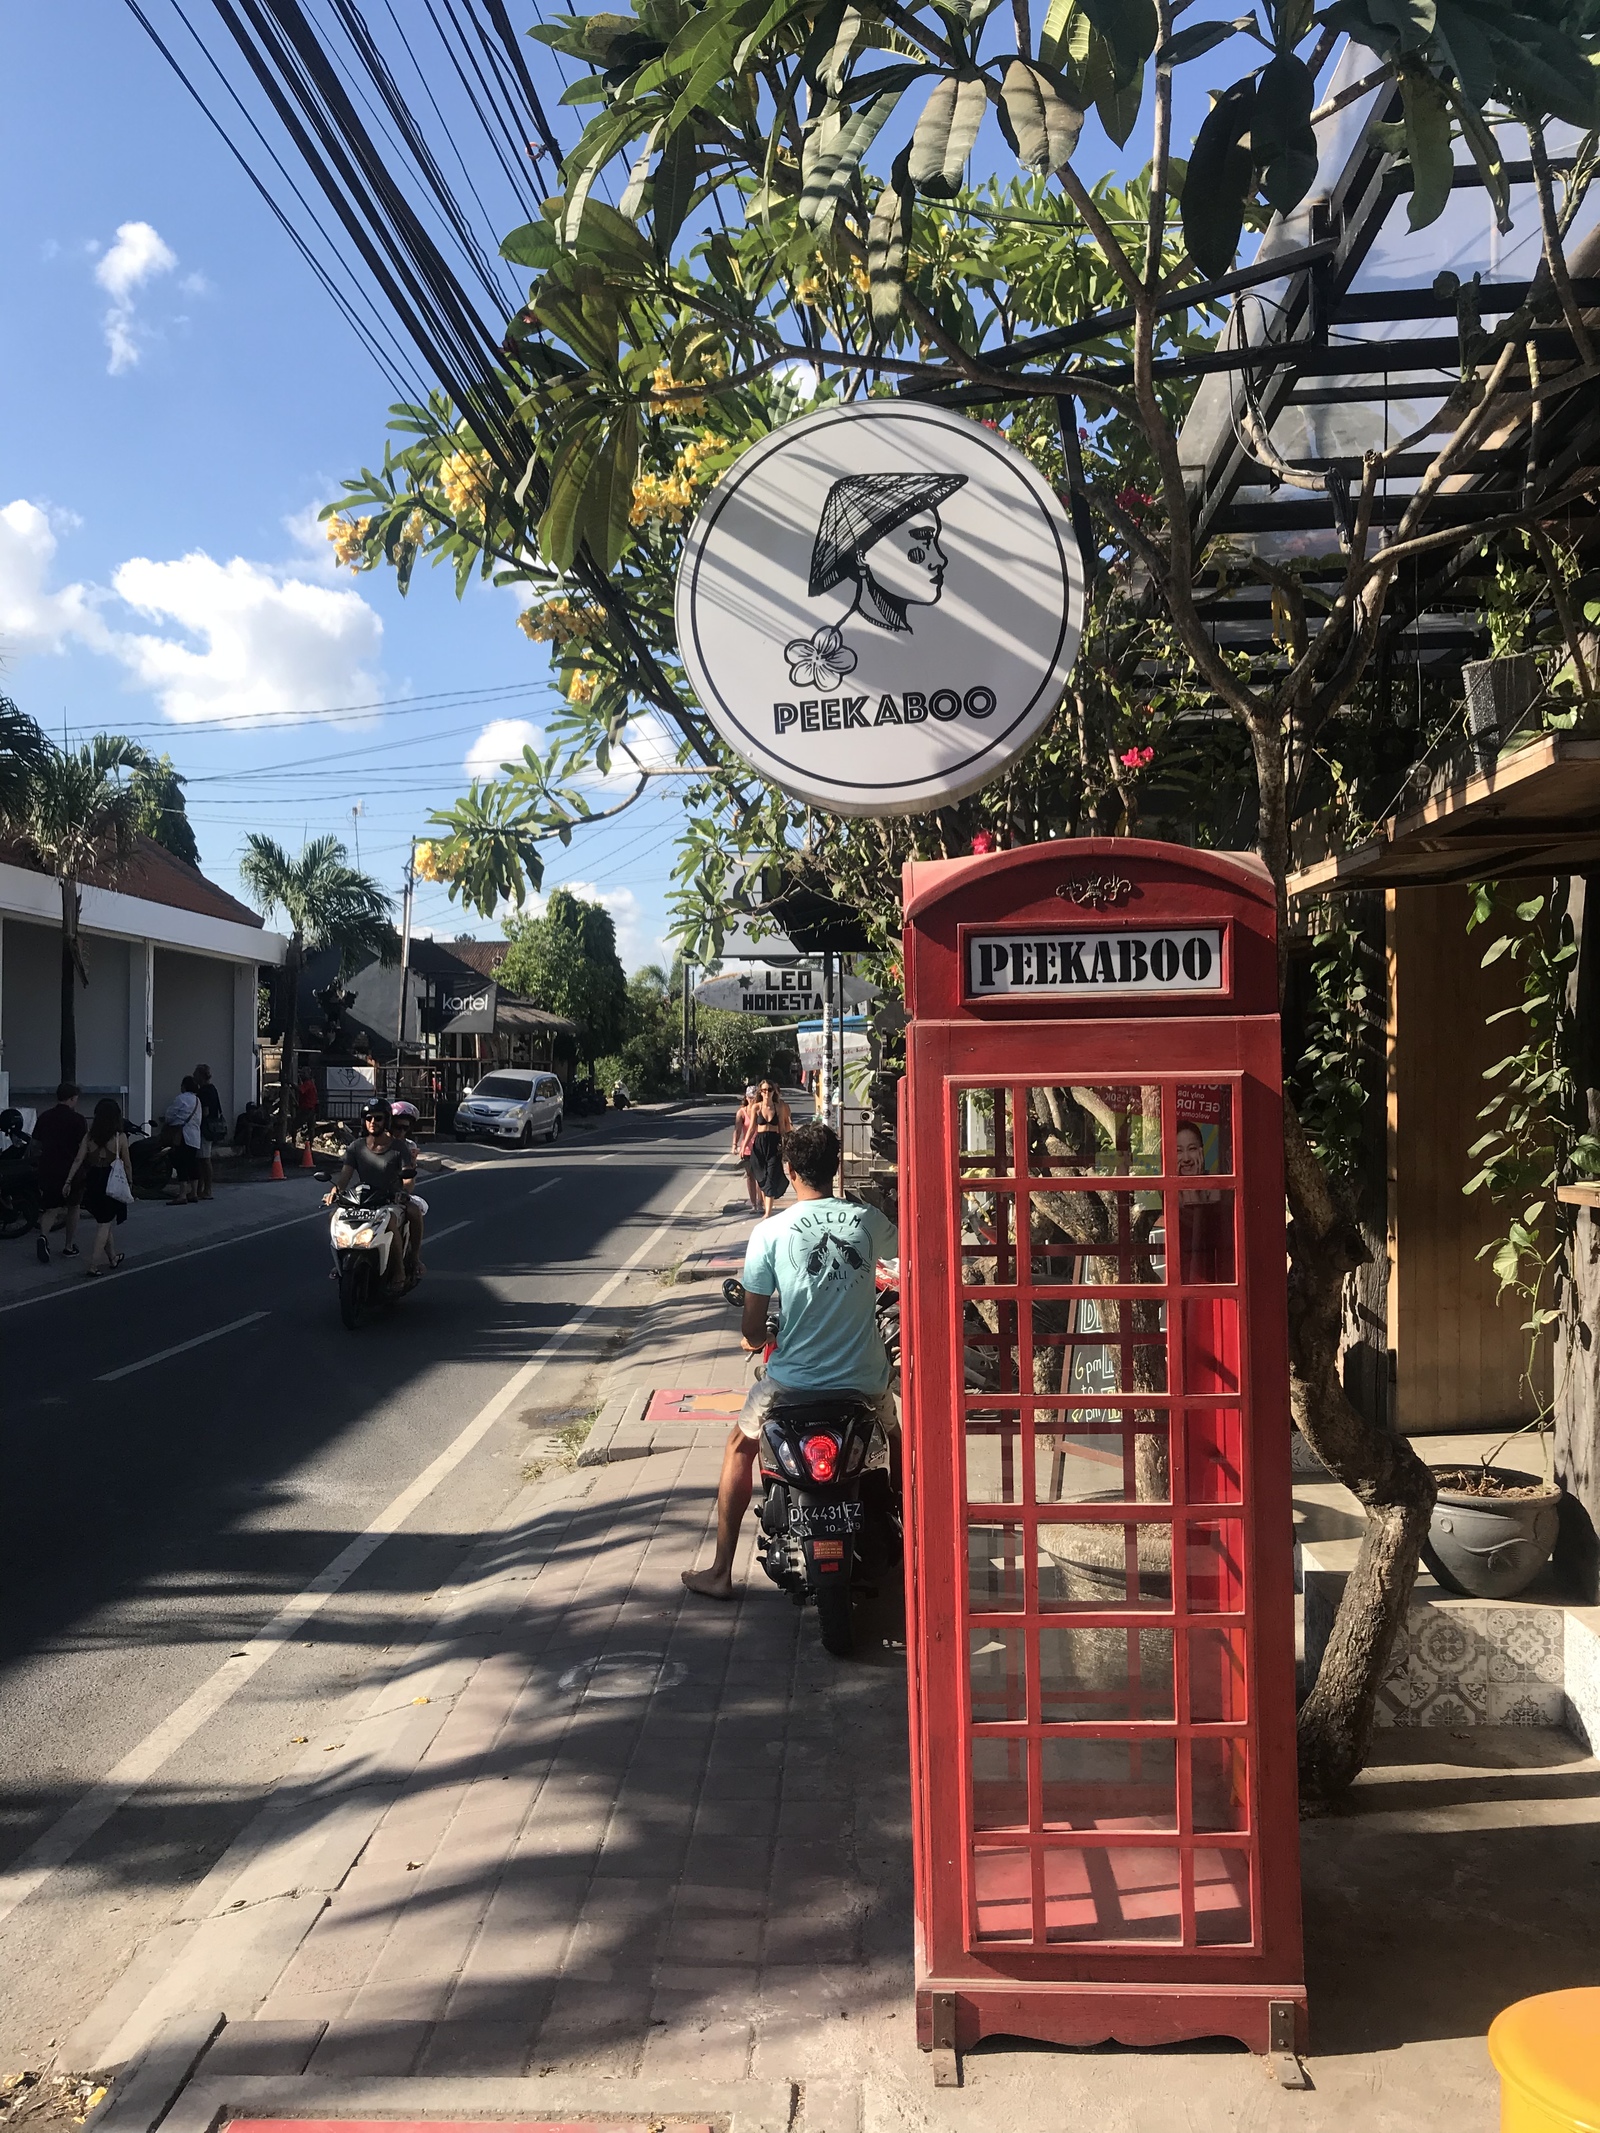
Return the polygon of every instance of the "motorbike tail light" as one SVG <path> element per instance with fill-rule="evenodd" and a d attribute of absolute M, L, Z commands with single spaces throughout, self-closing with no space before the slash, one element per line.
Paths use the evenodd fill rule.
<path fill-rule="evenodd" d="M 802 1440 L 801 1448 L 814 1481 L 826 1483 L 833 1479 L 836 1471 L 839 1453 L 839 1443 L 831 1436 L 817 1434 Z"/>

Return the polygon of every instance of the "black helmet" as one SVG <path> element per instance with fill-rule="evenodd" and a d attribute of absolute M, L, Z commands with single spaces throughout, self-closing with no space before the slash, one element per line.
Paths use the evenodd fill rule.
<path fill-rule="evenodd" d="M 24 1120 L 21 1111 L 13 1106 L 0 1110 L 0 1133 L 19 1134 L 24 1131 Z"/>

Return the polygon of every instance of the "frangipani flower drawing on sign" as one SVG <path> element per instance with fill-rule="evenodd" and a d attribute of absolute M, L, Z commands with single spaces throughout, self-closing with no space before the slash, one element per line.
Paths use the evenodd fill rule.
<path fill-rule="evenodd" d="M 817 628 L 809 638 L 796 638 L 784 646 L 791 684 L 797 688 L 815 688 L 825 691 L 836 687 L 842 678 L 857 665 L 857 654 L 844 644 L 841 631 L 836 627 L 829 625 Z"/>

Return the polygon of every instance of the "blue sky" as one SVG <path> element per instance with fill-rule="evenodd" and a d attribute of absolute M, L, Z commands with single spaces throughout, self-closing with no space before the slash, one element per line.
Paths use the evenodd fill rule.
<path fill-rule="evenodd" d="M 404 601 L 388 575 L 339 572 L 315 515 L 346 473 L 381 454 L 391 389 L 121 0 L 0 1 L 9 109 L 0 138 L 0 178 L 10 210 L 0 230 L 0 352 L 9 410 L 0 480 L 0 685 L 57 736 L 116 729 L 170 752 L 185 776 L 205 870 L 231 888 L 245 830 L 264 829 L 294 849 L 306 832 L 337 831 L 385 886 L 398 891 L 410 837 L 464 786 L 468 758 L 488 769 L 554 708 L 545 651 L 516 630 L 514 595 L 476 587 L 458 604 L 447 575 L 422 569 Z M 590 890 L 612 905 L 628 967 L 660 957 L 678 804 L 669 782 L 624 816 L 549 852 L 548 881 Z M 441 935 L 494 930 L 422 884 L 416 923 Z M 1141 155 L 1142 124 L 1120 157 L 1091 122 L 1078 161 L 1087 174 Z M 530 42 L 529 61 L 553 111 L 569 66 Z M 496 228 L 518 220 L 478 169 Z M 194 15 L 216 42 L 215 16 L 202 3 Z M 534 19 L 530 0 L 513 0 L 514 22 Z"/>
<path fill-rule="evenodd" d="M 0 228 L 0 359 L 8 410 L 0 472 L 0 686 L 56 735 L 117 729 L 169 751 L 190 782 L 190 808 L 207 872 L 231 889 L 243 833 L 262 828 L 295 848 L 306 831 L 338 830 L 385 885 L 398 891 L 409 837 L 464 786 L 463 762 L 493 720 L 543 721 L 552 705 L 545 650 L 521 636 L 512 595 L 477 587 L 458 605 L 448 575 L 421 570 L 404 601 L 388 577 L 337 571 L 314 510 L 337 493 L 338 478 L 381 453 L 390 389 L 120 0 L 45 6 L 2 0 L 8 120 L 0 136 L 0 181 L 9 209 Z M 590 883 L 612 903 L 629 967 L 659 957 L 676 808 L 670 792 L 550 853 L 548 882 Z M 422 884 L 416 920 L 439 934 L 492 930 Z M 303 713 L 377 704 L 390 708 L 305 723 Z"/>

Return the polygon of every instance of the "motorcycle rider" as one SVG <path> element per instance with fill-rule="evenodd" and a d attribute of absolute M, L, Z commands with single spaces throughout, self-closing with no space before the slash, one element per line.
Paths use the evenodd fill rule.
<path fill-rule="evenodd" d="M 368 1188 L 377 1204 L 395 1203 L 406 1225 L 405 1266 L 406 1287 L 414 1283 L 420 1271 L 420 1246 L 426 1205 L 408 1190 L 416 1175 L 416 1154 L 410 1143 L 395 1133 L 390 1104 L 381 1097 L 363 1106 L 363 1134 L 353 1139 L 345 1149 L 343 1167 L 322 1204 L 327 1207 L 355 1180 Z"/>
<path fill-rule="evenodd" d="M 717 1541 L 710 1567 L 682 1572 L 682 1583 L 693 1593 L 722 1601 L 733 1597 L 732 1567 L 741 1523 L 749 1504 L 762 1421 L 779 1396 L 804 1404 L 860 1398 L 874 1405 L 886 1432 L 898 1428 L 890 1367 L 875 1318 L 876 1262 L 898 1253 L 897 1231 L 878 1209 L 834 1196 L 842 1146 L 835 1130 L 815 1120 L 785 1132 L 781 1152 L 784 1171 L 794 1189 L 795 1203 L 755 1225 L 743 1268 L 742 1348 L 753 1355 L 765 1347 L 768 1304 L 775 1289 L 780 1301 L 779 1337 L 764 1378 L 752 1387 L 725 1447 L 717 1498 Z"/>

